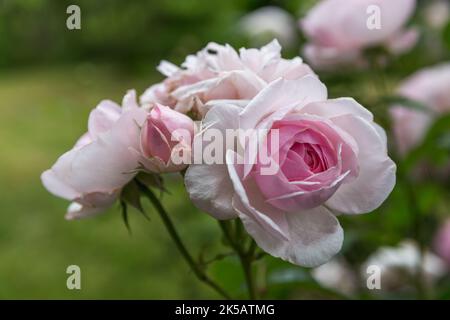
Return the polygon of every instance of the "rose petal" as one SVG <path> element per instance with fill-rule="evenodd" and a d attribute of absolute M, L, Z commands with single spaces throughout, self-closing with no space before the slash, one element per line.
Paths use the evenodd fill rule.
<path fill-rule="evenodd" d="M 288 239 L 281 239 L 269 233 L 254 219 L 252 215 L 248 214 L 244 205 L 239 201 L 240 199 L 236 197 L 232 203 L 242 221 L 246 230 L 255 240 L 259 247 L 273 256 L 301 266 L 310 267 L 314 267 L 324 263 L 340 251 L 343 240 L 343 231 L 338 221 L 334 215 L 323 206 L 308 210 L 298 213 L 280 214 L 284 215 L 289 227 L 289 234 Z"/>
<path fill-rule="evenodd" d="M 373 114 L 352 98 L 338 98 L 336 99 L 330 99 L 325 101 L 315 102 L 306 105 L 299 110 L 303 113 L 311 114 L 316 115 L 330 119 L 331 118 L 343 115 L 350 114 L 356 115 L 361 117 L 369 121 L 373 121 Z"/>
<path fill-rule="evenodd" d="M 237 216 L 231 205 L 231 200 L 234 193 L 233 187 L 230 179 L 228 173 L 224 157 L 222 164 L 194 164 L 189 167 L 185 175 L 185 185 L 191 199 L 196 206 L 212 215 L 218 219 L 230 219 Z M 225 130 L 236 128 L 238 124 L 238 115 L 241 110 L 240 107 L 227 104 L 216 103 L 206 115 L 203 121 L 203 128 L 209 128 L 217 130 L 225 135 Z M 200 135 L 194 139 L 202 139 Z M 196 144 L 194 141 L 194 153 Z"/>
<path fill-rule="evenodd" d="M 64 219 L 71 220 L 79 219 L 83 218 L 95 216 L 104 212 L 108 207 L 91 207 L 77 203 L 78 202 L 72 202 L 69 206 L 67 210 L 67 212 Z"/>
<path fill-rule="evenodd" d="M 172 76 L 179 71 L 181 69 L 174 64 L 170 62 L 164 60 L 162 61 L 161 61 L 157 68 L 158 71 L 165 76 L 168 77 Z"/>
<path fill-rule="evenodd" d="M 45 188 L 50 192 L 56 196 L 69 200 L 73 200 L 81 196 L 81 193 L 77 191 L 58 177 L 52 169 L 49 169 L 42 173 L 41 180 Z M 68 159 L 65 158 L 73 158 L 73 153 L 67 153 L 61 156 L 59 161 L 71 161 Z"/>
<path fill-rule="evenodd" d="M 134 89 L 132 90 L 128 90 L 124 97 L 123 96 L 122 105 L 122 110 L 124 111 L 128 111 L 134 108 L 134 109 L 139 108 L 139 105 L 137 103 L 136 91 Z"/>
<path fill-rule="evenodd" d="M 268 204 L 264 200 L 258 188 L 251 178 L 243 181 L 243 165 L 238 165 L 240 158 L 234 151 L 228 150 L 226 155 L 227 161 L 228 173 L 233 184 L 235 194 L 246 209 L 246 212 L 256 220 L 266 232 L 271 234 L 276 237 L 282 239 L 287 239 L 288 233 L 288 226 L 285 218 L 282 212 Z M 248 198 L 250 194 L 252 198 Z"/>
<path fill-rule="evenodd" d="M 381 205 L 390 193 L 394 187 L 396 178 L 395 174 L 396 170 L 396 164 L 387 156 L 385 141 L 378 133 L 376 128 L 369 122 L 360 117 L 351 115 L 344 115 L 332 119 L 333 122 L 354 137 L 358 145 L 359 151 L 358 155 L 359 171 L 358 177 L 351 182 L 341 185 L 334 195 L 326 203 L 330 208 L 342 213 L 353 214 L 365 213 L 372 211 Z"/>
<path fill-rule="evenodd" d="M 240 128 L 245 129 L 253 129 L 261 120 L 281 107 L 292 106 L 293 109 L 296 106 L 300 107 L 314 101 L 319 101 L 327 99 L 327 88 L 316 76 L 308 75 L 300 79 L 290 80 L 278 79 L 270 84 L 259 93 L 247 106 L 240 115 Z"/>
<path fill-rule="evenodd" d="M 112 129 L 102 134 L 93 142 L 80 148 L 72 149 L 58 159 L 52 168 L 54 176 L 60 181 L 72 189 L 84 194 L 94 192 L 111 192 L 120 188 L 133 178 L 133 175 L 129 172 L 137 167 L 137 157 L 127 149 L 133 147 L 138 150 L 139 144 L 139 127 L 145 119 L 147 113 L 143 110 L 139 109 L 126 113 L 115 123 Z"/>
<path fill-rule="evenodd" d="M 236 214 L 231 205 L 231 201 L 234 191 L 225 166 L 223 165 L 194 165 L 189 166 L 185 175 L 185 184 L 191 200 L 192 200 L 196 207 L 210 214 L 214 217 L 220 220 L 232 219 L 236 217 Z"/>
<path fill-rule="evenodd" d="M 90 135 L 93 139 L 96 138 L 100 134 L 109 130 L 118 119 L 119 119 L 122 112 L 120 106 L 113 102 L 114 101 L 105 100 L 101 101 L 95 109 L 90 112 L 88 123 L 88 131 Z"/>

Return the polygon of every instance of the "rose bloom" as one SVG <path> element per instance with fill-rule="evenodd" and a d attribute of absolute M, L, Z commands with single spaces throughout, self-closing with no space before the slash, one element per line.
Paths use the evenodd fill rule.
<path fill-rule="evenodd" d="M 450 63 L 447 62 L 433 67 L 418 71 L 402 83 L 398 90 L 398 94 L 421 103 L 427 108 L 429 108 L 429 112 L 404 106 L 398 105 L 393 106 L 390 111 L 393 124 L 393 129 L 399 152 L 404 155 L 413 148 L 417 146 L 422 140 L 434 118 L 439 114 L 450 112 Z"/>
<path fill-rule="evenodd" d="M 305 34 L 309 41 L 304 50 L 305 57 L 314 67 L 331 68 L 343 64 L 365 63 L 360 53 L 367 48 L 377 46 L 383 46 L 392 52 L 397 54 L 407 51 L 417 42 L 418 32 L 412 28 L 405 30 L 403 27 L 412 15 L 416 5 L 416 0 L 323 0 L 310 10 L 306 16 L 300 22 L 300 27 Z M 369 28 L 376 19 L 372 20 L 372 16 L 376 17 L 371 8 L 379 8 L 380 18 L 380 28 Z"/>
<path fill-rule="evenodd" d="M 129 149 L 132 148 L 139 149 L 139 125 L 143 124 L 147 114 L 144 110 L 139 108 L 136 102 L 136 95 L 134 91 L 129 91 L 123 100 L 122 107 L 111 101 L 107 100 L 102 101 L 90 114 L 88 124 L 88 132 L 82 136 L 71 150 L 63 154 L 50 169 L 44 172 L 41 177 L 44 186 L 53 194 L 72 201 L 65 218 L 70 219 L 75 219 L 94 215 L 100 213 L 112 205 L 120 194 L 121 188 L 129 182 L 136 175 L 132 172 L 138 165 L 138 156 Z"/>
<path fill-rule="evenodd" d="M 396 166 L 388 156 L 385 131 L 373 122 L 373 115 L 353 99 L 347 98 L 328 100 L 326 87 L 315 77 L 310 75 L 296 80 L 278 79 L 265 88 L 243 108 L 230 101 L 215 103 L 203 120 L 205 132 L 212 129 L 222 131 L 226 129 L 257 130 L 256 145 L 260 146 L 255 154 L 254 148 L 247 147 L 246 139 L 238 139 L 239 147 L 225 147 L 226 164 L 194 164 L 189 167 L 185 176 L 186 187 L 193 202 L 201 209 L 220 219 L 240 218 L 248 232 L 261 248 L 272 255 L 302 266 L 317 266 L 327 261 L 340 250 L 343 239 L 343 231 L 336 217 L 336 213 L 355 214 L 369 212 L 377 208 L 387 197 L 394 187 Z M 266 162 L 260 161 L 266 154 L 271 161 L 270 165 L 277 169 L 270 173 L 264 172 Z M 271 139 L 278 139 L 278 145 L 274 148 Z M 243 157 L 255 161 L 241 161 Z"/>
<path fill-rule="evenodd" d="M 438 232 L 435 238 L 434 243 L 434 248 L 437 254 L 445 261 L 448 266 L 450 266 L 450 219 L 448 219 L 441 227 Z"/>
<path fill-rule="evenodd" d="M 171 107 L 178 111 L 185 113 L 192 110 L 201 118 L 208 109 L 207 103 L 212 100 L 235 99 L 251 99 L 270 82 L 280 77 L 288 79 L 296 79 L 308 74 L 314 74 L 312 70 L 298 57 L 288 60 L 281 57 L 281 48 L 278 41 L 274 40 L 260 49 L 249 49 L 241 48 L 238 52 L 229 45 L 220 45 L 216 43 L 210 43 L 195 55 L 188 56 L 180 68 L 164 60 L 157 69 L 167 77 L 164 81 L 148 88 L 141 97 L 141 105 L 148 106 L 157 103 Z"/>
<path fill-rule="evenodd" d="M 194 122 L 187 116 L 168 107 L 156 104 L 152 109 L 145 122 L 141 131 L 140 140 L 140 151 L 142 155 L 140 162 L 148 171 L 160 173 L 181 171 L 188 166 L 191 156 L 191 145 L 194 133 Z"/>

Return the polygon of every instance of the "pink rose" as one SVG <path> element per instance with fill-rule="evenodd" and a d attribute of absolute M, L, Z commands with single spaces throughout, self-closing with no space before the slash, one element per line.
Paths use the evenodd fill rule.
<path fill-rule="evenodd" d="M 226 129 L 257 130 L 257 153 L 240 137 L 240 147 L 225 150 L 227 164 L 191 165 L 187 170 L 185 181 L 190 197 L 197 206 L 219 219 L 229 219 L 238 216 L 243 222 L 246 229 L 260 247 L 272 255 L 303 266 L 314 266 L 324 263 L 340 250 L 343 239 L 343 232 L 336 217 L 335 213 L 354 214 L 369 212 L 375 209 L 387 198 L 395 183 L 395 165 L 387 154 L 387 145 L 385 131 L 373 122 L 373 115 L 353 99 L 347 98 L 328 100 L 326 87 L 314 76 L 306 76 L 300 79 L 292 80 L 279 79 L 267 86 L 243 108 L 230 102 L 214 104 L 203 120 L 205 133 L 212 129 L 224 131 Z M 271 159 L 270 166 L 274 166 L 276 170 L 268 174 L 262 160 L 266 155 Z M 272 139 L 278 139 L 278 144 L 272 144 Z M 239 162 L 242 157 L 247 161 Z"/>
<path fill-rule="evenodd" d="M 139 128 L 137 124 L 142 124 L 146 117 L 146 112 L 138 107 L 136 101 L 136 95 L 134 91 L 129 91 L 123 100 L 122 108 L 112 101 L 104 100 L 90 113 L 88 125 L 88 132 L 81 137 L 72 149 L 61 156 L 51 168 L 43 173 L 41 177 L 44 186 L 55 195 L 74 202 L 69 206 L 66 219 L 74 219 L 94 215 L 103 211 L 114 203 L 120 193 L 121 188 L 135 176 L 130 172 L 138 167 L 138 158 L 130 148 L 139 148 Z"/>
<path fill-rule="evenodd" d="M 310 42 L 304 47 L 304 53 L 308 61 L 316 67 L 333 67 L 340 64 L 363 63 L 361 55 L 363 49 L 378 45 L 385 46 L 394 53 L 398 54 L 409 50 L 417 41 L 418 33 L 415 29 L 403 30 L 404 26 L 414 12 L 416 0 L 323 0 L 310 10 L 305 18 L 300 21 L 300 27 Z M 375 19 L 379 12 L 379 20 Z M 379 21 L 379 26 L 375 25 Z"/>
<path fill-rule="evenodd" d="M 194 122 L 188 117 L 168 107 L 156 104 L 152 109 L 145 122 L 141 131 L 140 148 L 143 158 L 140 160 L 147 170 L 154 172 L 171 172 L 180 171 L 188 165 L 191 157 L 191 145 L 194 133 Z"/>
<path fill-rule="evenodd" d="M 450 266 L 450 219 L 449 219 L 442 225 L 437 234 L 434 241 L 434 247 L 437 254 L 443 259 L 444 259 L 448 266 Z"/>
<path fill-rule="evenodd" d="M 450 63 L 446 63 L 419 71 L 414 74 L 403 82 L 398 90 L 398 94 L 421 103 L 431 111 L 427 112 L 398 105 L 393 106 L 390 111 L 393 124 L 394 133 L 400 154 L 405 154 L 420 143 L 433 120 L 436 114 L 440 114 L 450 112 Z"/>
<path fill-rule="evenodd" d="M 260 49 L 240 49 L 238 54 L 230 45 L 223 46 L 212 42 L 194 56 L 188 56 L 181 69 L 168 62 L 163 61 L 157 69 L 167 77 L 162 83 L 150 87 L 141 97 L 141 102 L 145 107 L 153 103 L 158 103 L 169 106 L 178 111 L 185 113 L 192 109 L 201 117 L 208 111 L 208 102 L 212 100 L 241 99 L 251 99 L 270 82 L 280 77 L 288 79 L 295 79 L 308 74 L 315 74 L 299 57 L 289 60 L 281 58 L 281 45 L 275 40 Z"/>

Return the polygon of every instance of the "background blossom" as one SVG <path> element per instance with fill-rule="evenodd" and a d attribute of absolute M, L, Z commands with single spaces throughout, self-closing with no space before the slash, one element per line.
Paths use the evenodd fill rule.
<path fill-rule="evenodd" d="M 317 67 L 331 67 L 341 64 L 354 64 L 362 62 L 362 51 L 367 48 L 375 46 L 384 46 L 395 53 L 401 53 L 408 50 L 416 43 L 418 35 L 416 29 L 406 29 L 405 25 L 413 13 L 416 5 L 416 0 L 400 0 L 396 1 L 384 0 L 321 0 L 300 22 L 300 26 L 309 41 L 303 51 L 308 62 Z M 377 23 L 369 17 L 377 13 L 380 15 L 379 25 L 369 28 L 368 23 Z M 374 7 L 377 11 L 369 9 Z"/>
<path fill-rule="evenodd" d="M 400 153 L 404 154 L 416 146 L 423 138 L 427 130 L 432 122 L 438 115 L 450 112 L 450 63 L 444 63 L 439 65 L 418 71 L 414 74 L 402 82 L 398 90 L 399 95 L 421 103 L 425 108 L 424 110 L 416 109 L 410 107 L 398 105 L 392 107 L 390 113 L 393 120 L 393 129 Z"/>

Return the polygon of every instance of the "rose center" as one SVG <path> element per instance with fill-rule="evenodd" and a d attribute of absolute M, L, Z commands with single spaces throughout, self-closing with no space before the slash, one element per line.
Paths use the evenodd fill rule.
<path fill-rule="evenodd" d="M 317 150 L 312 147 L 311 145 L 307 144 L 305 147 L 305 153 L 303 158 L 305 162 L 309 167 L 311 171 L 317 173 L 317 172 L 321 172 L 325 169 L 321 160 L 321 158 Z"/>

